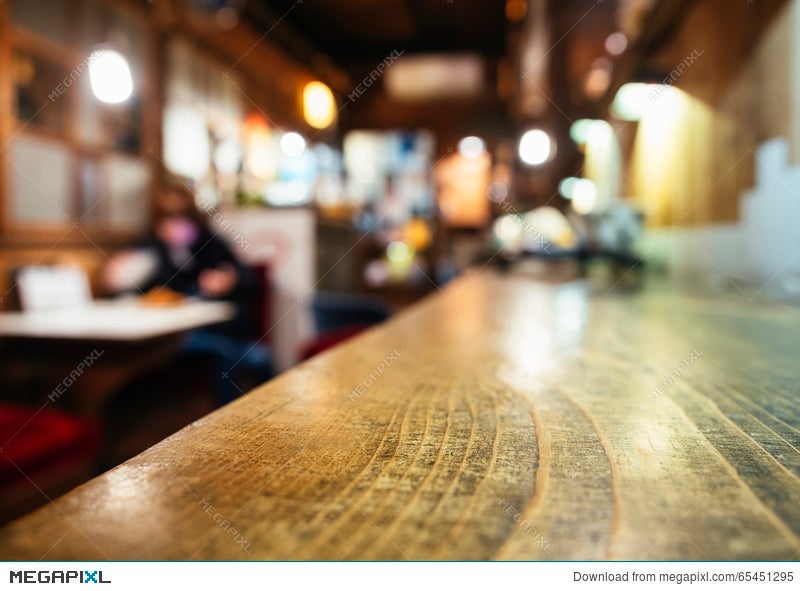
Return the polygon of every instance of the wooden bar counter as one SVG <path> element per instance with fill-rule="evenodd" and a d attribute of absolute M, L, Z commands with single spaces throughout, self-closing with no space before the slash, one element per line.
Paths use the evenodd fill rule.
<path fill-rule="evenodd" d="M 585 283 L 550 285 L 525 278 L 485 272 L 464 277 L 388 322 L 292 370 L 40 510 L 0 530 L 0 559 L 536 559 L 631 559 L 635 560 L 798 559 L 800 552 L 800 309 L 725 299 L 712 300 L 665 293 L 592 293 Z"/>

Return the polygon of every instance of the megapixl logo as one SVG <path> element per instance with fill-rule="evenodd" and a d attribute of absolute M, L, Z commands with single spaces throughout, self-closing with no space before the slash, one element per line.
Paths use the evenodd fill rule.
<path fill-rule="evenodd" d="M 33 584 L 63 583 L 100 584 L 112 583 L 111 581 L 105 578 L 101 570 L 70 570 L 66 571 L 56 570 L 21 570 L 19 571 L 10 571 L 10 583 Z"/>

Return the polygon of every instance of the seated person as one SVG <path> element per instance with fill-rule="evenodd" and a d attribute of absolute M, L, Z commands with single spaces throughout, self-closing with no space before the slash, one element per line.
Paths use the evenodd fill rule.
<path fill-rule="evenodd" d="M 176 182 L 165 187 L 156 200 L 152 231 L 132 246 L 115 255 L 105 269 L 104 280 L 107 288 L 114 293 L 135 292 L 152 296 L 156 301 L 174 293 L 211 300 L 229 301 L 237 308 L 236 316 L 230 321 L 194 331 L 188 335 L 183 345 L 183 353 L 210 355 L 215 361 L 215 402 L 220 406 L 235 398 L 254 385 L 274 376 L 269 351 L 248 337 L 253 320 L 255 283 L 249 270 L 240 263 L 225 241 L 213 233 L 205 217 L 196 207 L 193 194 L 185 185 Z"/>

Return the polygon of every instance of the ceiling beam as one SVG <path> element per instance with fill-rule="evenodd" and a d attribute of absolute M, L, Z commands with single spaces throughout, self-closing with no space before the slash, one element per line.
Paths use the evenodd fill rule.
<path fill-rule="evenodd" d="M 273 8 L 270 2 L 263 0 L 248 2 L 244 15 L 252 24 L 269 35 L 271 39 L 295 59 L 306 67 L 322 81 L 329 85 L 334 92 L 341 94 L 346 94 L 352 90 L 353 82 L 343 67 L 335 62 L 330 56 L 320 50 L 310 39 L 298 31 L 288 18 L 291 12 L 298 4 L 293 4 L 289 11 L 280 16 Z"/>

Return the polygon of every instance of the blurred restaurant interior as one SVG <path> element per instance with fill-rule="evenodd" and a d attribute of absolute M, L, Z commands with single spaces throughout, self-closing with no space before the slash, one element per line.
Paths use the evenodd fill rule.
<path fill-rule="evenodd" d="M 0 524 L 18 518 L 113 468 L 107 487 L 144 451 L 188 425 L 245 417 L 247 399 L 262 396 L 259 414 L 299 405 L 292 428 L 302 431 L 331 389 L 362 364 L 337 397 L 373 416 L 372 430 L 386 427 L 369 395 L 390 401 L 449 378 L 448 363 L 426 369 L 421 350 L 457 355 L 479 375 L 495 372 L 478 354 L 506 337 L 468 332 L 480 323 L 508 332 L 538 320 L 562 335 L 573 297 L 584 298 L 583 331 L 606 321 L 600 340 L 577 350 L 535 349 L 508 336 L 507 362 L 538 354 L 554 362 L 526 367 L 545 381 L 556 366 L 607 348 L 601 363 L 610 368 L 625 349 L 641 367 L 660 362 L 665 374 L 695 349 L 701 361 L 678 364 L 681 375 L 704 371 L 709 383 L 735 369 L 712 371 L 714 346 L 673 342 L 673 361 L 662 360 L 643 335 L 621 326 L 647 312 L 701 340 L 713 337 L 765 373 L 740 391 L 781 427 L 788 456 L 761 443 L 788 478 L 765 503 L 791 548 L 800 549 L 797 373 L 790 366 L 777 378 L 758 351 L 797 354 L 800 285 L 800 0 L 6 0 L 0 3 L 0 186 Z M 0 557 L 35 555 L 15 529 Z M 602 406 L 589 386 L 575 397 L 587 414 Z M 509 285 L 553 295 L 512 300 Z M 417 358 L 411 345 L 392 349 L 393 338 L 425 341 Z M 790 557 L 777 542 L 761 546 L 765 557 Z M 554 411 L 539 390 L 528 397 L 535 408 Z M 707 326 L 692 303 L 703 300 L 714 317 Z M 626 463 L 611 437 L 618 461 L 613 477 L 625 478 Z M 475 275 L 491 276 L 484 289 L 463 287 Z M 459 309 L 458 316 L 436 321 L 446 301 Z M 645 400 L 664 379 L 656 373 L 640 394 Z M 619 539 L 606 556 L 634 556 Z M 685 549 L 652 556 L 703 558 Z M 694 297 L 658 307 L 649 298 Z M 370 556 L 354 534 L 352 556 Z M 783 401 L 769 406 L 759 397 L 768 390 Z M 452 550 L 456 559 L 495 555 Z M 341 419 L 355 434 L 360 422 L 349 415 Z M 551 532 L 556 557 L 569 557 Z M 740 415 L 717 402 L 733 425 Z M 311 495 L 288 482 L 285 494 Z M 75 496 L 66 515 L 78 515 Z"/>

